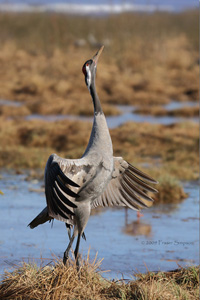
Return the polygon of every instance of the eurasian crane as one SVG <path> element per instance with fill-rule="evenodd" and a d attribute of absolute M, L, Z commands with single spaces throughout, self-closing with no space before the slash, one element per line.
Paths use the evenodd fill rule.
<path fill-rule="evenodd" d="M 78 254 L 81 236 L 85 238 L 84 230 L 86 226 L 92 209 L 98 206 L 126 206 L 132 209 L 137 210 L 148 207 L 148 202 L 154 201 L 146 192 L 156 192 L 156 190 L 145 181 L 155 184 L 157 183 L 154 179 L 139 170 L 126 161 L 121 157 L 114 157 L 112 143 L 105 116 L 104 115 L 100 101 L 96 91 L 95 80 L 98 59 L 103 49 L 103 45 L 93 58 L 85 62 L 82 69 L 85 78 L 85 82 L 91 95 L 94 107 L 94 117 L 92 130 L 88 145 L 83 156 L 79 159 L 64 159 L 53 153 L 48 159 L 45 170 L 45 192 L 47 205 L 41 213 L 28 225 L 32 228 L 51 220 L 56 219 L 65 222 L 69 235 L 70 240 L 67 248 L 64 253 L 63 259 L 63 263 L 66 264 L 72 244 L 76 236 L 78 236 L 74 253 L 77 265 L 79 265 Z M 72 226 L 74 229 L 71 237 L 71 230 Z"/>

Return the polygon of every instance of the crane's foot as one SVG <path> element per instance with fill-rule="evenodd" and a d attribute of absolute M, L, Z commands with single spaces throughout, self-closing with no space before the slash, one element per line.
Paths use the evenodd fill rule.
<path fill-rule="evenodd" d="M 77 272 L 81 271 L 80 270 L 80 264 L 81 266 L 80 261 L 81 255 L 78 254 L 77 258 L 76 256 L 76 264 Z"/>

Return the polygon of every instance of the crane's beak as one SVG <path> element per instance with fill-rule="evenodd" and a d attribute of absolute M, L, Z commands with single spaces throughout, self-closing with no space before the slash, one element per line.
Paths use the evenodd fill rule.
<path fill-rule="evenodd" d="M 93 59 L 93 60 L 95 63 L 96 65 L 97 63 L 99 58 L 104 48 L 104 44 L 97 52 L 94 56 Z"/>

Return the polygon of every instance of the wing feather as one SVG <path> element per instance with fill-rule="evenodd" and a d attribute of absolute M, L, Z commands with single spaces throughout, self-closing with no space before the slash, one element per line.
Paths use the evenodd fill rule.
<path fill-rule="evenodd" d="M 65 204 L 74 208 L 76 208 L 76 205 L 67 198 L 61 191 L 57 184 L 57 182 L 55 182 L 54 187 L 56 192 L 58 196 Z"/>
<path fill-rule="evenodd" d="M 121 206 L 125 206 L 125 205 L 122 201 L 121 203 L 120 197 L 121 197 L 119 193 L 119 190 L 117 189 L 116 188 L 114 192 L 114 189 L 113 184 L 111 184 L 110 183 L 109 188 L 112 194 L 113 198 L 113 205 Z"/>
<path fill-rule="evenodd" d="M 76 200 L 79 196 L 78 194 L 80 187 L 78 183 L 73 180 L 78 180 L 79 176 L 83 180 L 83 175 L 87 176 L 83 168 L 89 168 L 86 161 L 84 159 L 74 160 L 63 159 L 59 157 L 55 154 L 52 154 L 49 158 L 46 165 L 45 174 L 45 191 L 46 197 L 49 216 L 62 221 L 66 221 L 74 216 L 74 210 L 77 206 L 76 204 Z"/>
<path fill-rule="evenodd" d="M 107 200 L 107 196 L 105 191 L 102 195 L 102 198 L 103 206 L 109 206 Z"/>
<path fill-rule="evenodd" d="M 112 191 L 111 186 L 111 185 L 106 189 L 105 193 L 106 191 L 108 202 L 109 202 L 109 206 L 111 206 L 115 205 L 115 201 L 118 199 L 115 199 L 115 197 Z"/>
<path fill-rule="evenodd" d="M 125 190 L 121 189 L 120 188 L 120 193 L 123 198 L 123 200 L 122 200 L 124 204 L 130 208 L 135 210 L 139 210 L 139 206 L 135 204 L 135 202 L 133 198 L 132 200 L 128 194 L 127 194 Z"/>
<path fill-rule="evenodd" d="M 56 176 L 56 182 L 60 189 L 68 195 L 75 198 L 77 197 L 78 199 L 79 195 L 78 195 L 69 189 L 61 180 L 59 176 Z"/>
<path fill-rule="evenodd" d="M 154 193 L 158 191 L 145 182 L 145 181 L 156 184 L 158 182 L 148 175 L 133 166 L 129 163 L 124 160 L 120 157 L 114 157 L 114 168 L 111 179 L 103 193 L 91 204 L 92 208 L 99 206 L 127 206 L 132 209 L 137 210 L 148 207 L 153 200 L 146 192 L 152 192 Z"/>
<path fill-rule="evenodd" d="M 72 211 L 65 205 L 64 204 L 60 198 L 58 196 L 54 188 L 53 187 L 52 192 L 53 198 L 56 203 L 56 209 L 58 209 L 58 208 L 62 211 L 65 216 L 66 218 L 68 214 L 73 215 L 74 215 L 73 211 Z"/>
<path fill-rule="evenodd" d="M 59 170 L 58 174 L 64 182 L 68 183 L 70 185 L 75 187 L 79 187 L 79 185 L 68 178 L 63 172 L 61 168 L 59 168 Z"/>
<path fill-rule="evenodd" d="M 126 174 L 125 173 L 123 177 L 124 181 L 125 182 L 126 182 L 130 188 L 132 188 L 136 194 L 140 197 L 142 197 L 147 200 L 153 201 L 153 199 L 140 189 L 135 185 L 134 185 Z"/>
<path fill-rule="evenodd" d="M 48 194 L 47 194 L 49 199 L 51 199 L 49 203 L 48 204 L 49 211 L 49 215 L 52 216 L 52 217 L 60 220 L 60 217 L 65 219 L 69 219 L 68 218 L 67 214 L 66 214 L 61 210 L 57 204 L 57 202 L 54 196 L 53 191 L 54 190 L 49 190 Z"/>
<path fill-rule="evenodd" d="M 133 185 L 135 182 L 138 186 L 146 191 L 152 192 L 153 193 L 157 193 L 157 190 L 147 184 L 142 180 L 137 177 L 132 173 L 128 170 L 126 170 L 125 173 L 129 178 L 130 179 L 133 181 Z"/>
<path fill-rule="evenodd" d="M 122 189 L 121 189 L 126 195 L 126 199 L 131 203 L 129 204 L 134 203 L 135 203 L 136 206 L 139 205 L 144 208 L 147 207 L 149 207 L 138 197 L 137 197 L 133 190 L 131 190 L 127 184 L 126 185 L 125 181 L 122 181 L 121 184 Z"/>
<path fill-rule="evenodd" d="M 128 168 L 129 170 L 137 175 L 142 178 L 145 179 L 145 180 L 150 182 L 154 184 L 157 184 L 158 182 L 148 175 L 138 169 L 129 163 L 128 162 L 129 167 Z"/>

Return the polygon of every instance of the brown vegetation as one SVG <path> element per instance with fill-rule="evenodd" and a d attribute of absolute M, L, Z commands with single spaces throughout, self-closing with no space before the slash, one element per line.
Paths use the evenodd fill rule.
<path fill-rule="evenodd" d="M 185 107 L 177 109 L 171 110 L 166 110 L 164 107 L 160 106 L 144 106 L 146 107 L 141 107 L 134 110 L 134 114 L 135 113 L 146 115 L 163 116 L 167 116 L 186 117 L 198 117 L 199 115 L 199 106 L 189 107 Z"/>
<path fill-rule="evenodd" d="M 199 69 L 198 62 L 198 11 L 192 11 L 178 14 L 156 13 L 151 15 L 125 14 L 118 16 L 111 16 L 101 19 L 78 17 L 73 17 L 62 15 L 34 14 L 0 14 L 0 40 L 1 44 L 0 55 L 0 98 L 22 101 L 26 107 L 21 113 L 21 108 L 17 109 L 20 115 L 32 113 L 47 114 L 92 114 L 93 111 L 81 72 L 82 65 L 86 59 L 91 57 L 96 50 L 98 46 L 93 45 L 82 47 L 75 46 L 76 40 L 81 38 L 88 41 L 88 35 L 93 34 L 98 41 L 109 40 L 109 44 L 106 48 L 100 62 L 98 74 L 98 90 L 102 101 L 105 105 L 104 109 L 106 114 L 115 114 L 119 112 L 113 110 L 109 103 L 129 104 L 143 106 L 148 104 L 157 105 L 168 103 L 171 99 L 182 100 L 198 100 L 198 73 Z M 1 110 L 0 114 L 8 115 L 8 111 Z"/>
<path fill-rule="evenodd" d="M 174 177 L 168 175 L 164 175 L 159 178 L 158 193 L 153 195 L 154 200 L 155 200 L 154 204 L 173 203 L 180 203 L 180 201 L 185 199 L 188 196 L 184 191 L 182 186 L 180 186 L 179 182 L 173 178 Z"/>
<path fill-rule="evenodd" d="M 166 126 L 162 125 L 144 123 L 138 127 L 138 123 L 129 122 L 111 132 L 116 156 L 120 155 L 124 157 L 133 164 L 148 163 L 150 170 L 154 170 L 152 175 L 159 180 L 159 177 L 163 174 L 169 174 L 174 177 L 187 180 L 192 179 L 197 179 L 199 174 L 198 167 L 199 163 L 198 150 L 199 133 L 198 124 L 190 122 L 171 125 Z"/>
<path fill-rule="evenodd" d="M 130 122 L 118 128 L 111 130 L 111 134 L 113 142 L 114 152 L 115 156 L 122 156 L 135 165 L 141 168 L 141 164 L 145 162 L 150 164 L 150 170 L 148 171 L 143 168 L 146 172 L 150 173 L 159 180 L 160 174 L 170 174 L 175 177 L 181 179 L 198 179 L 198 145 L 199 133 L 198 124 L 192 123 L 184 123 L 166 126 L 145 123 L 139 126 L 135 123 Z M 0 127 L 1 125 L 0 138 L 1 142 L 0 147 L 0 167 L 13 167 L 18 169 L 29 168 L 44 168 L 49 155 L 55 152 L 63 157 L 74 158 L 81 157 L 84 151 L 88 141 L 92 124 L 86 122 L 68 121 L 69 120 L 55 122 L 35 121 L 25 121 L 20 119 L 4 121 L 6 120 L 0 117 Z"/>
<path fill-rule="evenodd" d="M 0 298 L 3 300 L 52 300 L 61 300 L 80 299 L 95 300 L 118 299 L 131 300 L 135 299 L 148 300 L 173 300 L 177 299 L 182 300 L 186 299 L 190 300 L 197 299 L 199 290 L 199 267 L 191 267 L 187 269 L 181 268 L 177 270 L 169 272 L 160 272 L 156 273 L 150 272 L 146 274 L 134 274 L 137 279 L 126 283 L 122 280 L 116 281 L 110 281 L 103 278 L 98 271 L 101 262 L 94 261 L 90 263 L 88 257 L 78 273 L 74 263 L 70 262 L 68 266 L 64 266 L 62 262 L 55 262 L 55 266 L 48 266 L 39 268 L 35 265 L 23 264 L 23 266 L 16 269 L 11 273 L 6 272 L 3 279 L 0 283 Z"/>

